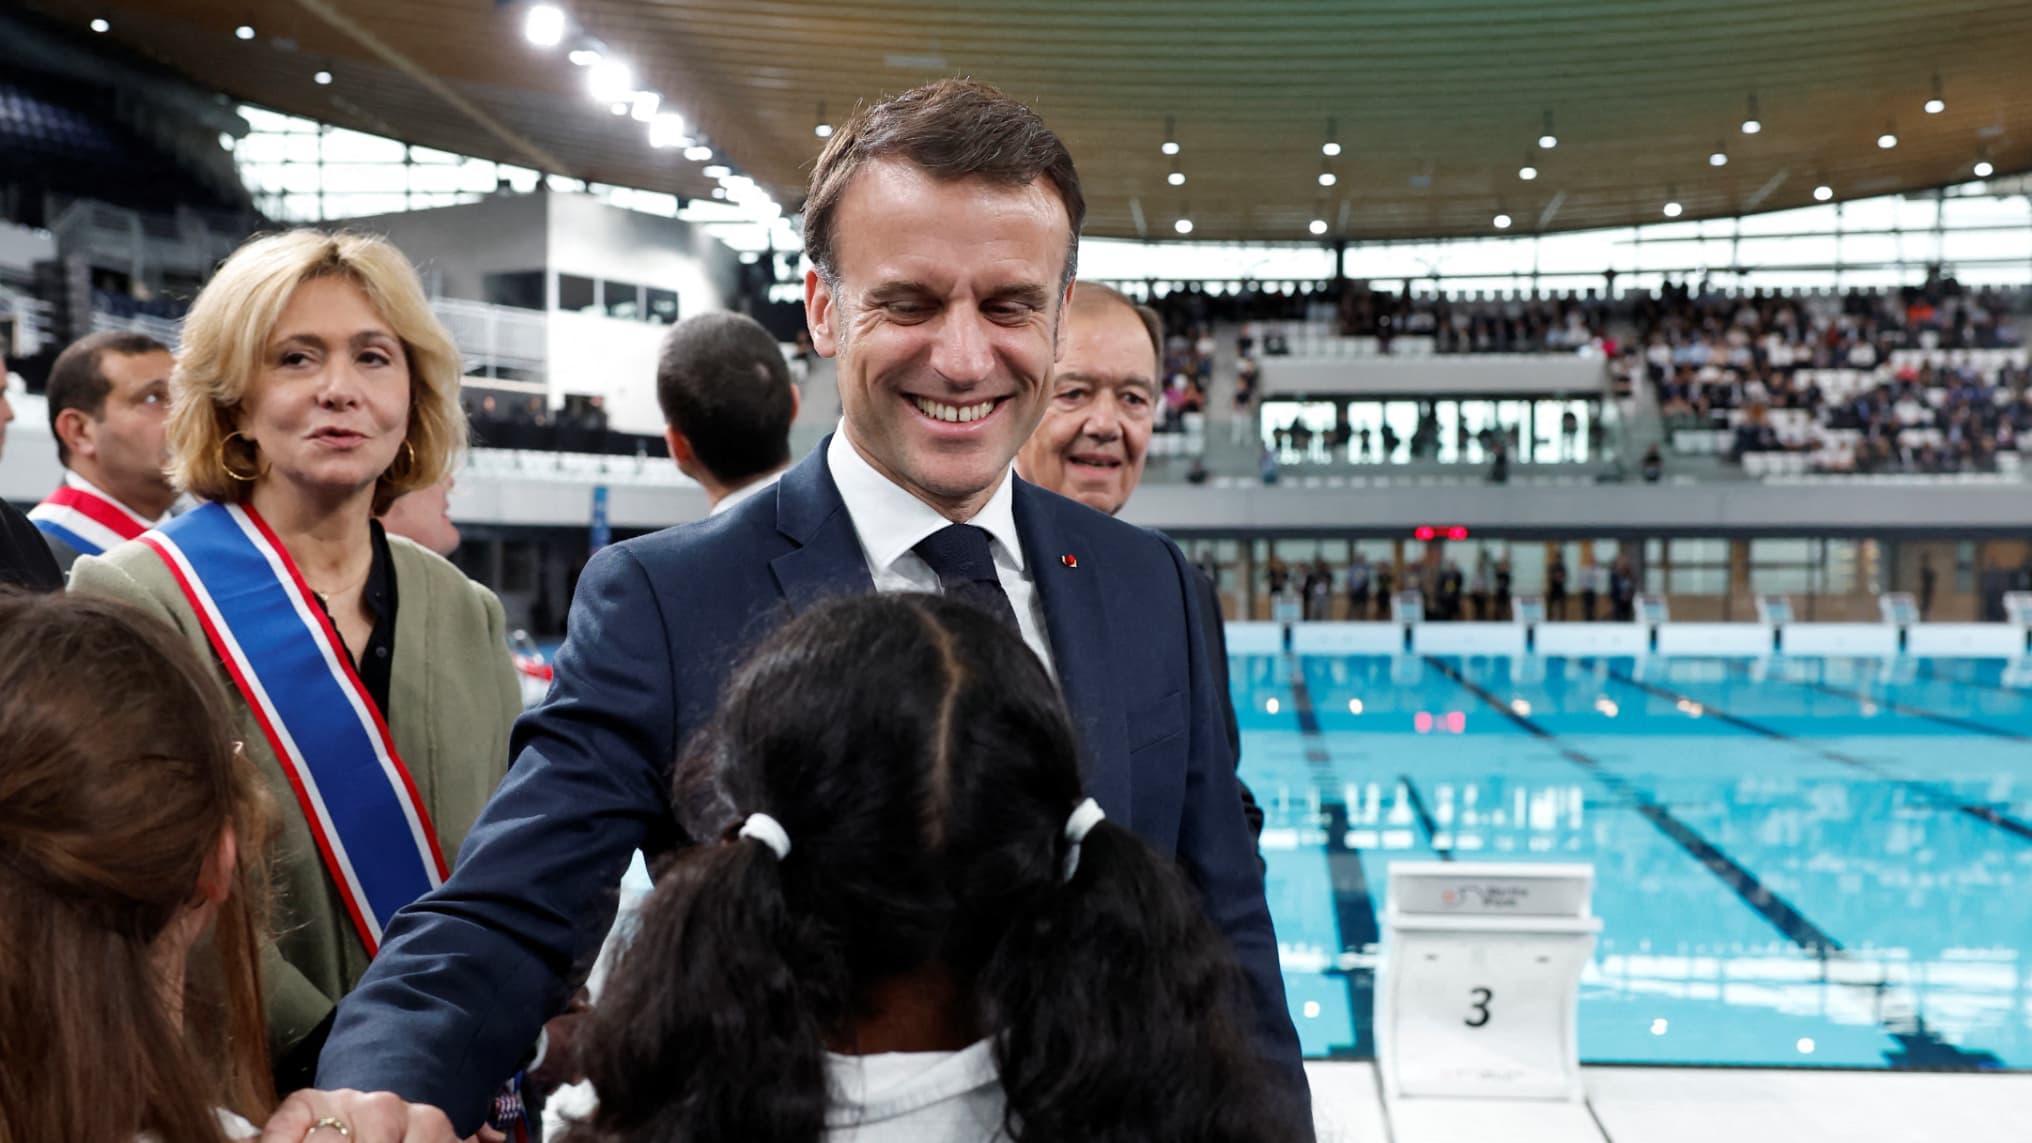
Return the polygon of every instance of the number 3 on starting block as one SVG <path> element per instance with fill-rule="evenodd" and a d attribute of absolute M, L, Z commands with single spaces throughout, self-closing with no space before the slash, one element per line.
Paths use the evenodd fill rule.
<path fill-rule="evenodd" d="M 1589 911 L 1594 868 L 1586 864 L 1392 863 L 1377 1021 L 1379 1060 L 1389 1097 L 1472 1097 L 1553 1100 L 1581 1099 L 1576 1030 L 1578 988 L 1601 924 Z"/>

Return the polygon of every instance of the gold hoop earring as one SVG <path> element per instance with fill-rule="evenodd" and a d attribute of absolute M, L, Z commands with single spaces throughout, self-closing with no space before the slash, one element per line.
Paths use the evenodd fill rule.
<path fill-rule="evenodd" d="M 385 475 L 392 480 L 403 480 L 408 478 L 413 472 L 416 466 L 416 453 L 412 442 L 406 438 L 403 442 L 404 456 L 400 466 L 392 465 Z"/>
<path fill-rule="evenodd" d="M 261 474 L 257 460 L 252 474 L 244 475 L 231 467 L 228 455 L 228 447 L 235 438 L 246 441 L 251 449 L 257 449 L 252 440 L 237 430 L 223 438 L 218 447 L 218 462 L 220 467 L 231 479 L 241 483 L 251 483 L 257 480 Z"/>

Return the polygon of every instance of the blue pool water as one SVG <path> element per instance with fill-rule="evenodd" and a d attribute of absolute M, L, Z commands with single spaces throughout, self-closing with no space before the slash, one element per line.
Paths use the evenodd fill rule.
<path fill-rule="evenodd" d="M 1596 867 L 1594 909 L 1604 926 L 1581 992 L 1578 1047 L 1585 1062 L 1951 1068 L 2032 1068 L 2032 677 L 2002 661 L 1233 657 L 1229 676 L 1242 734 L 1242 773 L 1267 811 L 1263 849 L 1292 1013 L 1308 1057 L 1373 1056 L 1373 968 L 1389 864 L 1398 860 L 1590 862 Z"/>

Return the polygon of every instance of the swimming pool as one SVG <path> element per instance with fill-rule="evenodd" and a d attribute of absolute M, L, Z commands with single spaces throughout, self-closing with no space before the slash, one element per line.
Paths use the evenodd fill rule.
<path fill-rule="evenodd" d="M 1230 681 L 1242 733 L 1242 773 L 1267 811 L 1263 848 L 1292 1014 L 1308 1057 L 1372 1057 L 1373 973 L 1389 863 L 1398 860 L 1591 861 L 1603 930 L 1581 990 L 1578 1048 L 1587 1063 L 1986 1069 L 2032 1067 L 2032 671 L 2000 660 L 1234 656 Z"/>

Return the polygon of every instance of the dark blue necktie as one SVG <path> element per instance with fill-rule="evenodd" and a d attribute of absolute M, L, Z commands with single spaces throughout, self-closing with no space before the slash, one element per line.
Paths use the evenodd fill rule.
<path fill-rule="evenodd" d="M 945 594 L 968 602 L 1007 624 L 1011 630 L 1020 632 L 1015 612 L 998 576 L 990 547 L 990 536 L 984 529 L 965 524 L 951 524 L 930 536 L 911 549 L 936 573 Z"/>

